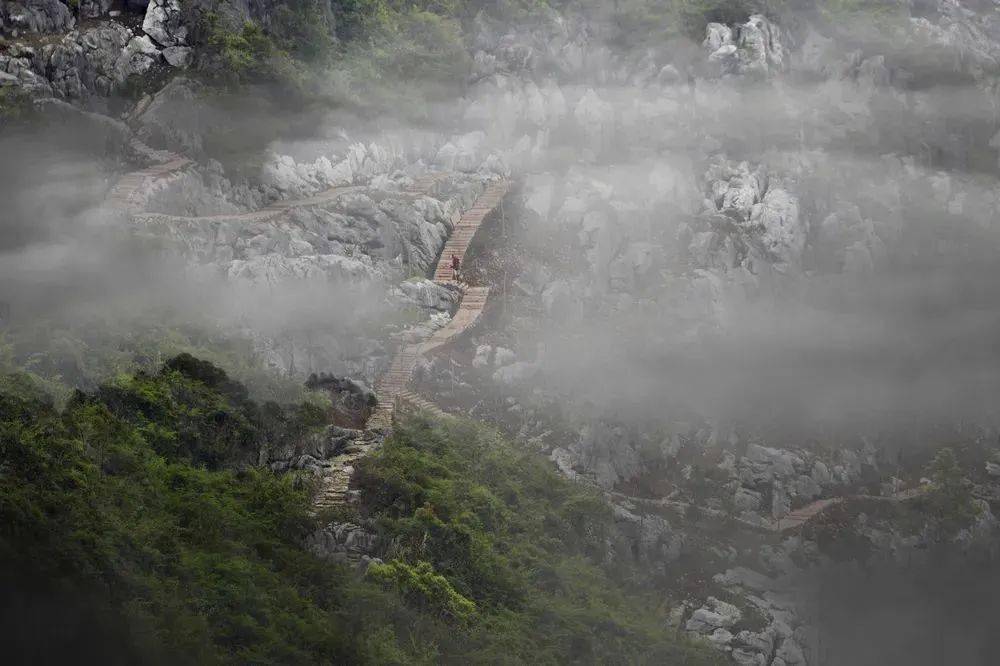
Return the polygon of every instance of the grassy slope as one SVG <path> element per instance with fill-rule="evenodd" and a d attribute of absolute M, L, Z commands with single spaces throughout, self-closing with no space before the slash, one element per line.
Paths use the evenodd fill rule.
<path fill-rule="evenodd" d="M 656 600 L 610 575 L 599 563 L 604 558 L 611 525 L 611 509 L 596 492 L 561 478 L 545 460 L 504 440 L 498 433 L 469 422 L 440 423 L 417 418 L 399 428 L 382 450 L 360 467 L 359 485 L 366 500 L 362 516 L 396 539 L 388 568 L 433 570 L 447 581 L 450 593 L 470 602 L 474 610 L 455 612 L 451 595 L 432 596 L 415 589 L 410 576 L 379 576 L 390 580 L 415 602 L 449 616 L 467 616 L 466 630 L 454 647 L 465 661 L 480 663 L 712 663 L 711 658 L 675 638 Z"/>
<path fill-rule="evenodd" d="M 0 398 L 0 621 L 8 663 L 105 660 L 109 663 L 566 663 L 712 663 L 703 653 L 677 641 L 645 599 L 634 597 L 593 561 L 609 516 L 598 498 L 556 477 L 545 462 L 520 452 L 493 434 L 467 425 L 450 430 L 420 422 L 401 430 L 365 468 L 364 482 L 375 491 L 364 515 L 396 546 L 388 563 L 361 579 L 308 553 L 299 545 L 316 524 L 309 515 L 308 482 L 247 466 L 260 445 L 295 437 L 317 426 L 314 410 L 253 404 L 240 386 L 213 367 L 186 356 L 155 375 L 127 376 L 90 394 L 78 394 L 60 411 L 24 382 L 7 380 Z"/>

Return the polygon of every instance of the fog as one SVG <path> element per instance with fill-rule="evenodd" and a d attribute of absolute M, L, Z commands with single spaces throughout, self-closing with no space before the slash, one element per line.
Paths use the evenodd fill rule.
<path fill-rule="evenodd" d="M 38 129 L 4 137 L 0 151 L 0 197 L 5 203 L 0 229 L 0 291 L 9 338 L 22 362 L 39 369 L 37 354 L 100 355 L 98 359 L 79 359 L 62 373 L 61 380 L 86 387 L 110 377 L 83 367 L 113 362 L 127 340 L 169 341 L 176 331 L 193 340 L 205 340 L 208 349 L 222 350 L 240 338 L 249 340 L 258 360 L 240 360 L 268 366 L 278 375 L 309 370 L 309 365 L 295 367 L 294 352 L 311 344 L 327 347 L 329 354 L 318 352 L 316 363 L 331 364 L 349 351 L 358 327 L 386 316 L 385 288 L 374 283 L 333 283 L 324 279 L 306 279 L 293 283 L 254 284 L 228 280 L 215 266 L 197 263 L 159 239 L 127 227 L 102 204 L 106 191 L 117 177 L 107 154 L 46 125 Z M 161 358 L 151 350 L 139 350 L 127 363 L 143 365 L 144 358 Z"/>
<path fill-rule="evenodd" d="M 504 319 L 518 359 L 534 369 L 517 387 L 530 396 L 535 389 L 580 418 L 569 430 L 600 420 L 648 429 L 695 422 L 769 446 L 853 448 L 863 438 L 912 449 L 934 447 L 933 430 L 972 426 L 993 436 L 1000 424 L 1000 208 L 997 90 L 960 57 L 844 26 L 818 63 L 805 62 L 806 26 L 815 15 L 786 15 L 794 58 L 785 75 L 721 76 L 697 41 L 679 37 L 649 49 L 623 45 L 621 31 L 596 22 L 590 56 L 601 66 L 567 73 L 554 66 L 471 77 L 457 97 L 422 100 L 420 112 L 367 100 L 295 110 L 233 98 L 179 117 L 176 124 L 200 140 L 181 146 L 204 163 L 218 158 L 230 186 L 261 192 L 261 163 L 285 155 L 301 168 L 365 141 L 417 146 L 407 164 L 367 178 L 379 186 L 408 171 L 463 170 L 466 178 L 508 175 L 514 183 L 520 247 L 484 249 L 515 254 L 526 283 L 515 319 Z M 0 302 L 10 307 L 7 328 L 26 367 L 47 348 L 46 331 L 88 329 L 113 341 L 149 327 L 210 329 L 214 340 L 245 337 L 275 373 L 299 379 L 307 370 L 363 374 L 342 360 L 371 339 L 388 339 L 394 310 L 387 283 L 305 278 L 255 284 L 227 278 L 219 266 L 118 220 L 100 205 L 110 186 L 128 168 L 94 142 L 48 125 L 0 137 Z M 876 564 L 823 570 L 803 585 L 820 639 L 813 652 L 827 665 L 989 663 L 989 643 L 997 629 L 996 576 L 987 565 L 963 568 L 950 559 L 940 567 Z M 436 150 L 447 143 L 459 154 L 448 164 Z M 868 626 L 878 626 L 879 635 L 860 636 Z M 82 372 L 66 381 L 95 381 Z"/>

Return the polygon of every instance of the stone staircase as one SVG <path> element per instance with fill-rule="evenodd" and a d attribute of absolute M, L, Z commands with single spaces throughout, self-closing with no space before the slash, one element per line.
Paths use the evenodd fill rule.
<path fill-rule="evenodd" d="M 340 454 L 328 460 L 328 468 L 322 477 L 320 487 L 314 500 L 314 505 L 316 512 L 344 505 L 350 500 L 350 484 L 355 468 L 356 463 L 376 448 L 381 443 L 381 438 L 367 434 L 349 444 Z"/>
<path fill-rule="evenodd" d="M 408 390 L 404 390 L 399 393 L 398 398 L 399 408 L 409 408 L 429 413 L 434 416 L 440 418 L 452 418 L 449 414 L 433 403 Z"/>
<path fill-rule="evenodd" d="M 507 180 L 489 186 L 469 210 L 465 212 L 445 246 L 435 270 L 435 281 L 440 284 L 461 289 L 462 295 L 457 311 L 448 324 L 420 343 L 403 345 L 394 355 L 387 371 L 376 381 L 375 390 L 380 402 L 366 423 L 366 432 L 380 434 L 372 444 L 355 447 L 331 460 L 330 471 L 326 474 L 316 500 L 317 510 L 343 505 L 351 500 L 350 482 L 357 461 L 371 452 L 392 427 L 396 412 L 404 406 L 424 410 L 441 418 L 448 415 L 440 408 L 406 389 L 416 365 L 424 355 L 445 345 L 475 325 L 483 313 L 490 291 L 489 287 L 465 287 L 455 282 L 450 258 L 454 254 L 462 259 L 484 219 L 500 204 L 509 187 Z M 441 178 L 443 174 L 433 174 L 414 181 L 411 193 L 417 193 L 417 187 L 429 188 Z"/>
<path fill-rule="evenodd" d="M 375 390 L 381 401 L 368 420 L 365 431 L 340 453 L 329 460 L 315 500 L 316 511 L 343 505 L 350 500 L 350 483 L 356 463 L 377 447 L 391 428 L 396 409 L 403 403 L 442 416 L 446 414 L 433 404 L 405 389 L 422 355 L 442 346 L 474 325 L 483 312 L 490 289 L 485 287 L 464 288 L 456 284 L 451 265 L 452 254 L 462 259 L 484 219 L 498 206 L 509 189 L 509 183 L 505 180 L 489 185 L 469 210 L 462 215 L 445 245 L 435 270 L 435 279 L 439 284 L 462 289 L 463 296 L 453 320 L 422 343 L 405 345 L 396 352 L 386 373 L 377 380 Z M 113 186 L 105 200 L 106 207 L 129 214 L 133 220 L 154 224 L 174 224 L 219 221 L 264 221 L 281 215 L 293 208 L 324 204 L 356 188 L 352 186 L 335 187 L 307 198 L 277 202 L 255 211 L 198 217 L 184 217 L 142 212 L 146 194 L 158 186 L 168 183 L 193 164 L 192 160 L 167 151 L 155 151 L 136 141 L 133 151 L 159 162 L 151 166 L 125 174 Z M 415 178 L 403 191 L 411 195 L 427 195 L 448 173 L 432 172 Z"/>
<path fill-rule="evenodd" d="M 421 354 L 426 354 L 443 346 L 473 326 L 481 316 L 484 310 L 490 291 L 490 287 L 469 287 L 464 290 L 462 299 L 454 316 L 448 324 L 431 335 L 425 342 L 420 345 Z"/>
<path fill-rule="evenodd" d="M 368 429 L 387 429 L 391 428 L 396 399 L 405 388 L 409 381 L 413 371 L 422 354 L 421 345 L 407 345 L 397 351 L 385 373 L 376 381 L 375 392 L 379 399 L 378 405 L 366 424 Z"/>
<path fill-rule="evenodd" d="M 489 185 L 481 196 L 475 201 L 472 208 L 463 213 L 444 247 L 435 271 L 434 280 L 440 283 L 453 283 L 456 277 L 452 268 L 452 255 L 457 256 L 461 262 L 464 262 L 466 252 L 485 217 L 500 205 L 503 198 L 509 190 L 509 181 L 505 180 Z"/>
<path fill-rule="evenodd" d="M 190 159 L 168 152 L 163 152 L 164 161 L 149 167 L 128 173 L 122 176 L 111 189 L 105 201 L 105 206 L 129 212 L 138 212 L 144 203 L 141 195 L 148 191 L 155 181 L 168 181 L 182 172 L 194 163 Z"/>

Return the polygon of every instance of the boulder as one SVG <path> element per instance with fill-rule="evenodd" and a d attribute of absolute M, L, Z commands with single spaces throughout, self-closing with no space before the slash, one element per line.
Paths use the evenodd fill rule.
<path fill-rule="evenodd" d="M 24 34 L 39 33 L 43 34 L 69 32 L 75 25 L 75 20 L 68 6 L 58 0 L 24 0 L 15 2 L 0 2 L 0 34 L 16 37 Z"/>
<path fill-rule="evenodd" d="M 766 656 L 758 652 L 754 652 L 741 648 L 735 648 L 731 653 L 731 657 L 734 663 L 738 666 L 766 666 L 769 662 Z"/>
<path fill-rule="evenodd" d="M 148 4 L 142 26 L 144 32 L 162 47 L 185 45 L 187 38 L 187 28 L 182 21 L 182 12 L 179 0 L 151 0 Z"/>
<path fill-rule="evenodd" d="M 123 51 L 132 38 L 131 32 L 121 24 L 111 22 L 83 31 L 79 36 L 78 41 L 83 50 L 83 56 L 86 62 L 86 68 L 80 73 L 84 86 L 92 92 L 100 95 L 109 96 L 114 93 L 126 77 L 119 69 L 119 60 Z"/>
<path fill-rule="evenodd" d="M 761 592 L 774 589 L 774 582 L 770 578 L 756 571 L 743 567 L 736 567 L 713 577 L 713 581 L 721 585 L 728 587 L 740 587 L 748 590 Z"/>
<path fill-rule="evenodd" d="M 800 266 L 802 253 L 805 246 L 807 230 L 800 217 L 798 199 L 784 189 L 771 187 L 763 196 L 761 203 L 751 207 L 750 224 L 758 227 L 760 240 L 768 252 L 779 262 L 796 266 Z"/>
<path fill-rule="evenodd" d="M 160 51 L 148 36 L 134 36 L 127 44 L 116 62 L 116 79 L 123 82 L 131 76 L 145 74 L 160 60 Z"/>
<path fill-rule="evenodd" d="M 450 171 L 458 171 L 473 172 L 477 170 L 483 160 L 484 146 L 486 136 L 482 131 L 478 131 L 455 137 L 440 148 L 435 159 L 436 164 Z"/>
<path fill-rule="evenodd" d="M 150 103 L 137 119 L 139 138 L 151 145 L 161 147 L 188 155 L 196 156 L 202 153 L 205 133 L 214 131 L 212 120 L 214 116 L 206 112 L 204 86 L 196 81 L 179 76 L 173 79 L 162 89 L 154 95 Z"/>
<path fill-rule="evenodd" d="M 352 557 L 375 554 L 378 544 L 378 538 L 376 534 L 352 523 L 332 523 L 309 536 L 306 540 L 306 549 L 321 558 L 342 561 Z"/>
<path fill-rule="evenodd" d="M 447 288 L 427 279 L 411 279 L 403 282 L 399 285 L 398 289 L 404 300 L 421 308 L 442 311 L 448 311 L 457 304 L 459 297 L 458 292 Z"/>
<path fill-rule="evenodd" d="M 182 46 L 171 46 L 163 49 L 163 57 L 170 66 L 181 69 L 186 69 L 191 65 L 193 57 L 193 48 Z"/>
<path fill-rule="evenodd" d="M 110 9 L 113 4 L 113 0 L 81 0 L 79 5 L 80 9 L 80 15 L 87 18 L 97 18 L 108 14 Z"/>
<path fill-rule="evenodd" d="M 493 365 L 498 368 L 509 365 L 515 362 L 516 358 L 515 351 L 499 346 L 495 348 Z"/>
<path fill-rule="evenodd" d="M 685 624 L 685 630 L 707 635 L 713 633 L 720 628 L 728 629 L 736 624 L 742 617 L 742 613 L 736 606 L 713 597 L 709 597 L 703 607 L 695 611 Z"/>
<path fill-rule="evenodd" d="M 762 497 L 761 493 L 740 486 L 736 490 L 734 497 L 734 505 L 737 510 L 741 511 L 756 511 L 760 508 L 762 501 Z"/>
<path fill-rule="evenodd" d="M 736 42 L 739 74 L 763 75 L 781 71 L 786 67 L 787 54 L 781 40 L 781 31 L 764 16 L 758 14 L 750 17 L 746 23 L 740 26 Z"/>
<path fill-rule="evenodd" d="M 774 636 L 770 631 L 754 632 L 748 630 L 744 630 L 737 633 L 735 639 L 737 643 L 741 645 L 743 650 L 762 658 L 761 662 L 753 661 L 748 663 L 768 663 L 774 651 Z"/>
<path fill-rule="evenodd" d="M 711 54 L 724 46 L 732 44 L 732 30 L 727 26 L 721 23 L 711 22 L 706 27 L 706 36 L 702 44 Z"/>
<path fill-rule="evenodd" d="M 811 471 L 811 477 L 820 488 L 833 484 L 833 479 L 831 473 L 827 465 L 821 461 L 815 461 Z"/>
<path fill-rule="evenodd" d="M 475 356 L 472 362 L 474 368 L 484 368 L 490 366 L 490 359 L 493 353 L 493 348 L 489 345 L 479 345 L 476 349 Z"/>

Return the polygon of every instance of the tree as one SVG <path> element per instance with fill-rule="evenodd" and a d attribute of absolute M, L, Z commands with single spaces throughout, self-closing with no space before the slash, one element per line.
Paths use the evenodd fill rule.
<path fill-rule="evenodd" d="M 975 504 L 971 492 L 971 483 L 965 477 L 953 450 L 949 448 L 941 448 L 928 466 L 927 471 L 934 485 L 928 495 L 928 507 L 931 514 L 933 527 L 939 540 L 951 539 L 962 529 L 968 526 L 978 514 L 978 509 Z"/>

